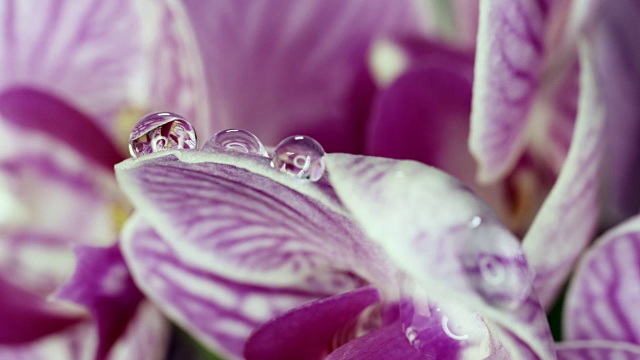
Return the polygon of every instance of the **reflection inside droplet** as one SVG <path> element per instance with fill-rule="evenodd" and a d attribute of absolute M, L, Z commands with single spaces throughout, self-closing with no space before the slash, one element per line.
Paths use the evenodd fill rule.
<path fill-rule="evenodd" d="M 487 303 L 504 308 L 515 309 L 525 302 L 531 291 L 532 287 L 533 275 L 527 264 L 518 241 L 510 232 L 500 225 L 475 216 L 470 222 L 468 235 L 461 258 L 463 268 L 471 285 L 475 290 Z"/>
<path fill-rule="evenodd" d="M 272 156 L 271 166 L 280 171 L 286 173 L 291 174 L 299 178 L 315 181 L 319 180 L 325 172 L 325 166 L 323 157 L 325 153 L 322 147 L 317 141 L 310 137 L 306 136 L 292 136 L 281 141 L 276 147 Z"/>
<path fill-rule="evenodd" d="M 229 151 L 238 152 L 266 157 L 268 157 L 268 154 L 263 144 L 255 135 L 248 131 L 240 129 L 227 129 L 218 132 L 203 145 L 202 150 L 206 152 L 225 151 Z"/>
<path fill-rule="evenodd" d="M 171 149 L 195 149 L 197 146 L 197 142 L 195 130 L 190 123 L 179 115 L 168 112 L 158 112 L 144 116 L 134 127 L 130 135 L 129 146 L 130 153 L 134 158 L 155 152 Z"/>

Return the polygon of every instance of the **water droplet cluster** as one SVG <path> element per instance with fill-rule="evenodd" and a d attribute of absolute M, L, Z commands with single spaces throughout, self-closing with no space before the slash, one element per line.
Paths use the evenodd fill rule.
<path fill-rule="evenodd" d="M 143 117 L 134 127 L 130 136 L 129 147 L 131 155 L 135 158 L 156 152 L 173 149 L 197 149 L 197 143 L 195 130 L 191 124 L 181 116 L 170 112 L 156 112 Z M 316 140 L 307 136 L 299 135 L 285 138 L 275 148 L 271 157 L 271 166 L 281 172 L 289 174 L 298 178 L 316 182 L 322 178 L 325 171 L 324 150 Z M 202 151 L 209 152 L 228 151 L 260 156 L 269 158 L 268 152 L 258 137 L 250 132 L 239 129 L 227 129 L 218 132 L 203 145 Z"/>

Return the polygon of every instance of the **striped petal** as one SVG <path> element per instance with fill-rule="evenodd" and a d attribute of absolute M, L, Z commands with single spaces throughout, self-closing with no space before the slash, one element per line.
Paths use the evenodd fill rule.
<path fill-rule="evenodd" d="M 25 1 L 7 0 L 0 4 L 0 70 L 0 91 L 13 86 L 30 86 L 54 93 L 90 115 L 104 132 L 118 139 L 115 117 L 129 109 L 146 110 L 150 107 L 162 105 L 164 109 L 180 112 L 187 116 L 206 116 L 207 113 L 195 114 L 193 107 L 198 98 L 196 91 L 203 92 L 201 71 L 196 49 L 179 4 L 170 1 L 154 2 L 145 0 L 104 2 L 95 0 L 84 2 L 80 5 L 62 0 L 49 1 L 45 4 L 30 0 Z M 133 124 L 127 124 L 127 132 Z"/>
<path fill-rule="evenodd" d="M 275 145 L 286 136 L 302 133 L 315 137 L 329 151 L 362 152 L 363 128 L 374 91 L 373 83 L 366 73 L 366 57 L 368 47 L 373 38 L 409 33 L 419 33 L 421 24 L 418 1 L 410 0 L 385 0 L 374 3 L 364 0 L 343 1 L 337 0 L 307 1 L 303 3 L 295 0 L 273 0 L 257 2 L 246 2 L 230 0 L 203 2 L 197 1 L 185 1 L 203 55 L 213 118 L 223 127 L 236 127 L 251 130 L 268 145 Z"/>
<path fill-rule="evenodd" d="M 596 244 L 584 257 L 576 270 L 575 277 L 569 288 L 565 302 L 564 337 L 569 340 L 602 340 L 628 342 L 640 346 L 640 315 L 637 310 L 640 299 L 640 291 L 637 285 L 640 281 L 640 217 L 637 216 L 608 232 L 598 239 Z"/>
<path fill-rule="evenodd" d="M 428 306 L 441 307 L 446 316 L 453 316 L 454 309 L 447 304 L 459 306 L 483 317 L 496 337 L 513 357 L 537 356 L 543 358 L 554 358 L 552 341 L 544 313 L 531 289 L 532 273 L 528 268 L 517 239 L 502 226 L 491 209 L 453 178 L 437 170 L 415 162 L 363 157 L 340 154 L 329 154 L 326 158 L 333 185 L 342 202 L 370 238 L 384 249 L 395 265 L 416 282 L 416 290 L 406 292 L 414 297 L 414 310 L 424 316 Z M 421 289 L 429 290 L 415 300 Z M 413 321 L 414 317 L 410 313 L 407 322 Z M 464 347 L 473 345 L 465 342 Z"/>
<path fill-rule="evenodd" d="M 640 358 L 640 347 L 636 344 L 632 344 L 620 342 L 600 341 L 572 341 L 561 343 L 557 345 L 557 354 L 559 360 L 598 360 L 605 359 L 628 360 L 635 360 Z"/>
<path fill-rule="evenodd" d="M 76 270 L 72 278 L 61 287 L 55 294 L 56 299 L 70 301 L 87 308 L 92 314 L 98 330 L 99 342 L 95 360 L 104 359 L 125 329 L 135 314 L 137 308 L 143 297 L 131 279 L 117 244 L 109 248 L 83 247 L 75 247 L 77 261 Z"/>
<path fill-rule="evenodd" d="M 577 119 L 569 153 L 560 174 L 549 195 L 543 204 L 523 241 L 523 247 L 532 266 L 536 272 L 535 286 L 544 307 L 552 305 L 557 293 L 565 282 L 579 255 L 591 240 L 597 224 L 601 162 L 604 150 L 604 130 L 605 110 L 597 79 L 594 73 L 590 49 L 585 46 L 581 52 L 581 62 L 580 99 Z"/>
<path fill-rule="evenodd" d="M 478 177 L 481 182 L 492 182 L 503 178 L 517 161 L 525 146 L 525 133 L 529 112 L 537 92 L 544 59 L 544 39 L 546 27 L 549 20 L 549 2 L 545 0 L 534 1 L 524 0 L 502 0 L 500 1 L 481 1 L 480 6 L 480 14 L 475 71 L 473 107 L 469 144 L 471 152 L 476 158 L 479 168 Z"/>

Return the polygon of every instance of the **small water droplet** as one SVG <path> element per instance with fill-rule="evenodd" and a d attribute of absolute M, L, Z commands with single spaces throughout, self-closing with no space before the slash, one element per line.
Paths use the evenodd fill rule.
<path fill-rule="evenodd" d="M 195 149 L 197 146 L 196 134 L 192 125 L 181 116 L 170 112 L 158 112 L 145 115 L 134 127 L 130 135 L 129 146 L 130 154 L 135 158 L 155 152 L 172 149 Z"/>
<path fill-rule="evenodd" d="M 291 136 L 281 141 L 275 148 L 271 163 L 271 166 L 282 172 L 288 173 L 303 179 L 307 179 L 311 181 L 316 181 L 320 179 L 324 173 L 325 169 L 325 165 L 323 157 L 325 153 L 323 148 L 317 141 L 310 137 L 306 136 Z"/>
<path fill-rule="evenodd" d="M 232 151 L 261 156 L 268 157 L 268 154 L 262 142 L 253 134 L 251 132 L 240 129 L 227 129 L 218 132 L 203 145 L 202 150 L 206 152 L 213 152 L 221 150 L 226 151 Z"/>

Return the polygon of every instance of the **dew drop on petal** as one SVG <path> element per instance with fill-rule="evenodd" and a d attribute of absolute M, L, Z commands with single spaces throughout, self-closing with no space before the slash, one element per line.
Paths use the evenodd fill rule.
<path fill-rule="evenodd" d="M 231 151 L 244 153 L 252 155 L 257 155 L 265 157 L 269 156 L 262 142 L 253 133 L 240 129 L 227 129 L 218 132 L 203 145 L 202 150 L 206 152 L 225 151 Z"/>
<path fill-rule="evenodd" d="M 158 112 L 145 115 L 134 127 L 130 135 L 129 146 L 130 154 L 135 158 L 152 153 L 172 149 L 195 149 L 197 146 L 197 142 L 195 130 L 189 122 L 179 115 L 169 112 Z"/>
<path fill-rule="evenodd" d="M 271 162 L 271 166 L 280 171 L 286 173 L 291 174 L 299 178 L 315 181 L 319 180 L 323 176 L 325 169 L 325 165 L 323 157 L 325 153 L 323 148 L 317 141 L 310 137 L 306 136 L 291 136 L 281 141 L 275 148 Z"/>

